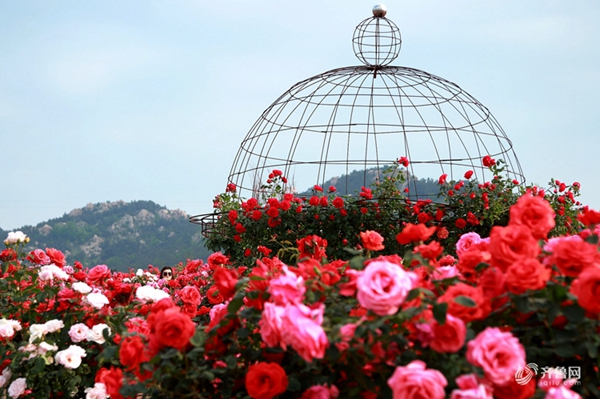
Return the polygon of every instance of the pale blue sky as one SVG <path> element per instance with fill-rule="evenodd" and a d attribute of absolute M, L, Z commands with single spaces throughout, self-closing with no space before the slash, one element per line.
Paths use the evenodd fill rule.
<path fill-rule="evenodd" d="M 351 38 L 356 25 L 369 16 L 374 2 L 341 0 L 267 1 L 252 0 L 221 2 L 183 0 L 159 1 L 60 0 L 26 1 L 0 1 L 0 143 L 3 171 L 0 177 L 0 228 L 12 229 L 54 218 L 90 202 L 148 200 L 193 214 L 212 211 L 212 198 L 223 190 L 239 144 L 264 109 L 296 82 L 334 68 L 359 64 L 352 51 Z M 581 181 L 583 202 L 600 209 L 600 181 L 595 163 L 600 145 L 600 1 L 501 0 L 414 0 L 386 2 L 389 18 L 399 26 L 403 39 L 402 52 L 393 65 L 413 66 L 456 83 L 489 108 L 512 141 L 528 181 L 544 184 L 552 177 L 568 182 Z"/>

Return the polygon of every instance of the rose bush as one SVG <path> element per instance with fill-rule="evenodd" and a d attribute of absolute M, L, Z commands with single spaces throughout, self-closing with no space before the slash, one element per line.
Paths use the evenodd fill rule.
<path fill-rule="evenodd" d="M 307 203 L 274 188 L 275 196 L 235 204 L 232 186 L 220 200 L 228 214 L 214 234 L 232 234 L 227 253 L 216 252 L 205 261 L 191 259 L 174 267 L 174 279 L 160 281 L 156 267 L 127 273 L 112 272 L 103 264 L 88 269 L 76 261 L 72 266 L 54 248 L 22 253 L 25 238 L 11 233 L 1 254 L 2 274 L 0 281 L 0 339 L 5 349 L 0 354 L 0 392 L 10 398 L 135 398 L 337 398 L 545 398 L 599 396 L 600 266 L 598 234 L 599 212 L 571 207 L 575 202 L 559 182 L 553 197 L 531 188 L 520 193 L 502 192 L 503 179 L 495 178 L 488 185 L 472 182 L 473 191 L 460 191 L 471 183 L 464 183 L 442 208 L 429 203 L 400 205 L 380 211 L 400 218 L 391 224 L 378 223 L 372 192 L 365 188 L 354 212 L 346 200 L 317 195 Z M 305 212 L 332 222 L 345 213 L 352 216 L 337 226 L 352 226 L 357 235 L 334 238 L 327 222 L 306 230 Z M 466 208 L 472 192 L 481 207 Z M 271 183 L 283 182 L 284 176 L 274 171 Z M 291 231 L 273 237 L 285 222 Z M 501 161 L 486 159 L 491 168 L 501 168 Z M 255 246 L 245 234 L 254 231 Z M 549 370 L 563 370 L 558 379 Z M 264 218 L 266 232 L 257 228 Z M 462 195 L 463 204 L 451 202 Z"/>

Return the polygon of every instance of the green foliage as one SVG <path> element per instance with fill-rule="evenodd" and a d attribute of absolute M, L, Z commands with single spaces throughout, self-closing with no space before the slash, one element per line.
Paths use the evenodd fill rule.
<path fill-rule="evenodd" d="M 25 250 L 37 248 L 61 248 L 67 256 L 67 261 L 72 264 L 75 260 L 87 265 L 106 264 L 116 270 L 125 271 L 131 268 L 145 268 L 150 264 L 159 267 L 166 265 L 173 265 L 185 259 L 206 258 L 209 254 L 203 243 L 199 227 L 189 222 L 188 217 L 183 212 L 170 210 L 151 201 L 135 201 L 128 203 L 120 201 L 88 205 L 57 218 L 31 226 L 25 226 L 20 230 L 32 239 Z"/>

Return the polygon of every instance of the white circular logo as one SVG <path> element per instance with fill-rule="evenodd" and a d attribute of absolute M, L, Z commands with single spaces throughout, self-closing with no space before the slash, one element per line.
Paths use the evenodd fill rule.
<path fill-rule="evenodd" d="M 515 378 L 516 382 L 520 385 L 525 385 L 530 382 L 533 377 L 538 374 L 538 365 L 534 363 L 529 363 L 523 368 L 519 367 L 519 368 L 515 374 Z"/>

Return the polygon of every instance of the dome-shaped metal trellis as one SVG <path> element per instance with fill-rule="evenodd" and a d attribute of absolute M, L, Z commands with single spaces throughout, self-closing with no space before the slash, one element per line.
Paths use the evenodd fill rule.
<path fill-rule="evenodd" d="M 438 193 L 419 191 L 415 178 L 436 178 L 445 172 L 449 179 L 459 180 L 469 168 L 474 171 L 476 180 L 483 181 L 492 177 L 482 163 L 482 158 L 487 155 L 504 160 L 509 177 L 522 181 L 524 177 L 511 143 L 499 124 L 486 107 L 454 83 L 418 69 L 387 65 L 399 55 L 401 42 L 400 33 L 396 25 L 385 17 L 386 11 L 383 6 L 375 6 L 373 16 L 363 21 L 356 28 L 353 39 L 354 52 L 364 65 L 335 69 L 315 76 L 295 84 L 264 111 L 242 142 L 230 172 L 229 182 L 234 183 L 243 197 L 258 196 L 258 187 L 263 184 L 272 170 L 279 169 L 289 178 L 288 191 L 304 192 L 316 184 L 322 185 L 336 177 L 343 177 L 334 181 L 338 192 L 350 195 L 348 177 L 361 173 L 364 186 L 371 182 L 373 171 L 386 167 L 403 155 L 410 159 L 408 197 L 414 200 Z"/>

